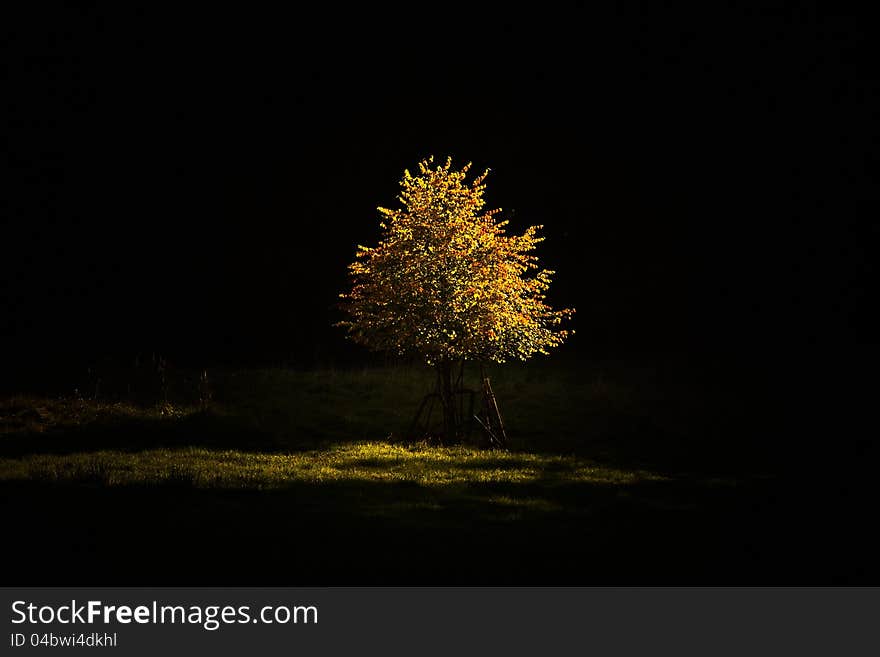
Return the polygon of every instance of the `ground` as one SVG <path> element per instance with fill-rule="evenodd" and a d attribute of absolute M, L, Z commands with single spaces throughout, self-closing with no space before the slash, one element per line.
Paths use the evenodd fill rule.
<path fill-rule="evenodd" d="M 743 405 L 763 404 L 761 395 L 736 394 L 700 378 L 699 370 L 674 364 L 646 366 L 617 363 L 547 361 L 492 369 L 491 376 L 512 439 L 509 452 L 469 445 L 440 448 L 405 440 L 406 429 L 422 395 L 431 388 L 431 372 L 419 367 L 378 367 L 341 371 L 246 370 L 209 372 L 210 402 L 196 400 L 194 376 L 181 374 L 150 401 L 127 386 L 125 394 L 78 389 L 76 394 L 7 397 L 0 406 L 0 486 L 10 584 L 43 582 L 100 585 L 554 584 L 769 584 L 802 582 L 801 564 L 789 554 L 781 484 L 773 454 L 763 448 L 771 425 L 757 426 L 748 418 L 771 416 Z"/>

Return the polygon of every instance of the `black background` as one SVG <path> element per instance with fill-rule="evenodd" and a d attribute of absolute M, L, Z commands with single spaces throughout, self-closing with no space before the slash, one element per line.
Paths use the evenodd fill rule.
<path fill-rule="evenodd" d="M 309 366 L 351 362 L 363 356 L 329 325 L 340 318 L 334 307 L 357 243 L 374 243 L 378 234 L 376 206 L 393 204 L 401 171 L 428 154 L 490 168 L 489 205 L 505 207 L 513 230 L 544 223 L 543 261 L 558 272 L 551 301 L 578 309 L 567 354 L 684 353 L 791 373 L 790 367 L 826 360 L 859 361 L 875 342 L 873 263 L 877 202 L 877 78 L 867 17 L 834 14 L 809 6 L 724 9 L 692 14 L 656 6 L 594 10 L 588 5 L 544 10 L 411 5 L 393 12 L 332 6 L 268 13 L 228 10 L 188 14 L 103 8 L 54 10 L 10 18 L 7 208 L 3 220 L 3 320 L 5 372 L 10 379 L 66 361 L 158 351 L 185 365 L 284 363 Z"/>
<path fill-rule="evenodd" d="M 543 263 L 558 272 L 550 297 L 556 307 L 575 306 L 575 335 L 554 359 L 616 358 L 646 364 L 672 358 L 701 367 L 706 385 L 770 396 L 769 403 L 741 405 L 747 438 L 772 440 L 781 467 L 799 480 L 787 488 L 801 534 L 793 561 L 823 561 L 819 573 L 866 562 L 874 552 L 853 528 L 869 528 L 876 459 L 877 285 L 878 79 L 871 18 L 803 3 L 717 6 L 694 13 L 655 4 L 594 8 L 591 3 L 538 10 L 414 4 L 396 9 L 292 6 L 282 12 L 207 9 L 199 13 L 122 9 L 112 4 L 89 9 L 36 8 L 35 14 L 3 17 L 9 34 L 4 98 L 7 105 L 0 312 L 2 384 L 7 392 L 52 387 L 52 380 L 105 359 L 131 362 L 135 354 L 163 353 L 176 367 L 347 366 L 367 358 L 331 325 L 340 318 L 335 306 L 357 244 L 373 244 L 378 235 L 377 205 L 393 205 L 401 172 L 429 154 L 491 169 L 488 203 L 505 208 L 513 231 L 544 223 Z"/>

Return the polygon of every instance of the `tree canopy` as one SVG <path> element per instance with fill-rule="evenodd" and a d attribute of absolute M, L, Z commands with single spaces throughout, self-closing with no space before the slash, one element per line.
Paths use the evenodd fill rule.
<path fill-rule="evenodd" d="M 355 261 L 350 265 L 351 291 L 340 296 L 348 318 L 338 324 L 346 328 L 351 339 L 374 350 L 386 350 L 402 355 L 418 354 L 430 364 L 461 360 L 492 361 L 523 360 L 561 344 L 570 332 L 558 327 L 575 309 L 552 310 L 545 299 L 554 271 L 540 268 L 533 252 L 543 238 L 536 235 L 542 225 L 531 226 L 521 235 L 506 235 L 507 220 L 499 220 L 500 209 L 486 210 L 484 198 L 488 169 L 470 182 L 466 180 L 471 164 L 455 170 L 449 157 L 444 164 L 434 166 L 432 157 L 422 160 L 415 176 L 406 170 L 400 184 L 400 209 L 377 208 L 382 216 L 380 241 L 376 247 L 358 246 Z"/>

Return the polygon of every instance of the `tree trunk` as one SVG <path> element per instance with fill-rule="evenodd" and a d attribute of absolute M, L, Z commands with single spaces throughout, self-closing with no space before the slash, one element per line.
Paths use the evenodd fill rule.
<path fill-rule="evenodd" d="M 441 443 L 446 444 L 454 444 L 457 440 L 459 431 L 452 380 L 452 363 L 448 360 L 442 360 L 437 364 L 439 393 L 442 410 L 442 430 Z"/>

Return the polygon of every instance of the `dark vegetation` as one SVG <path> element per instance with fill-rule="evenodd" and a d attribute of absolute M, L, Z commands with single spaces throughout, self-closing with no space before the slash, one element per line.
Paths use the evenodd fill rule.
<path fill-rule="evenodd" d="M 731 379 L 727 388 L 710 384 L 699 368 L 671 359 L 648 367 L 613 361 L 567 362 L 559 359 L 497 369 L 490 373 L 510 430 L 510 452 L 468 446 L 441 448 L 407 442 L 403 433 L 419 400 L 434 382 L 430 370 L 404 366 L 314 371 L 275 369 L 208 372 L 167 371 L 165 382 L 149 378 L 133 386 L 124 370 L 103 376 L 103 391 L 7 397 L 0 406 L 0 486 L 8 559 L 7 583 L 172 584 L 402 584 L 791 583 L 848 581 L 865 573 L 799 558 L 803 514 L 780 472 L 781 454 L 774 450 L 771 402 L 755 381 Z"/>

